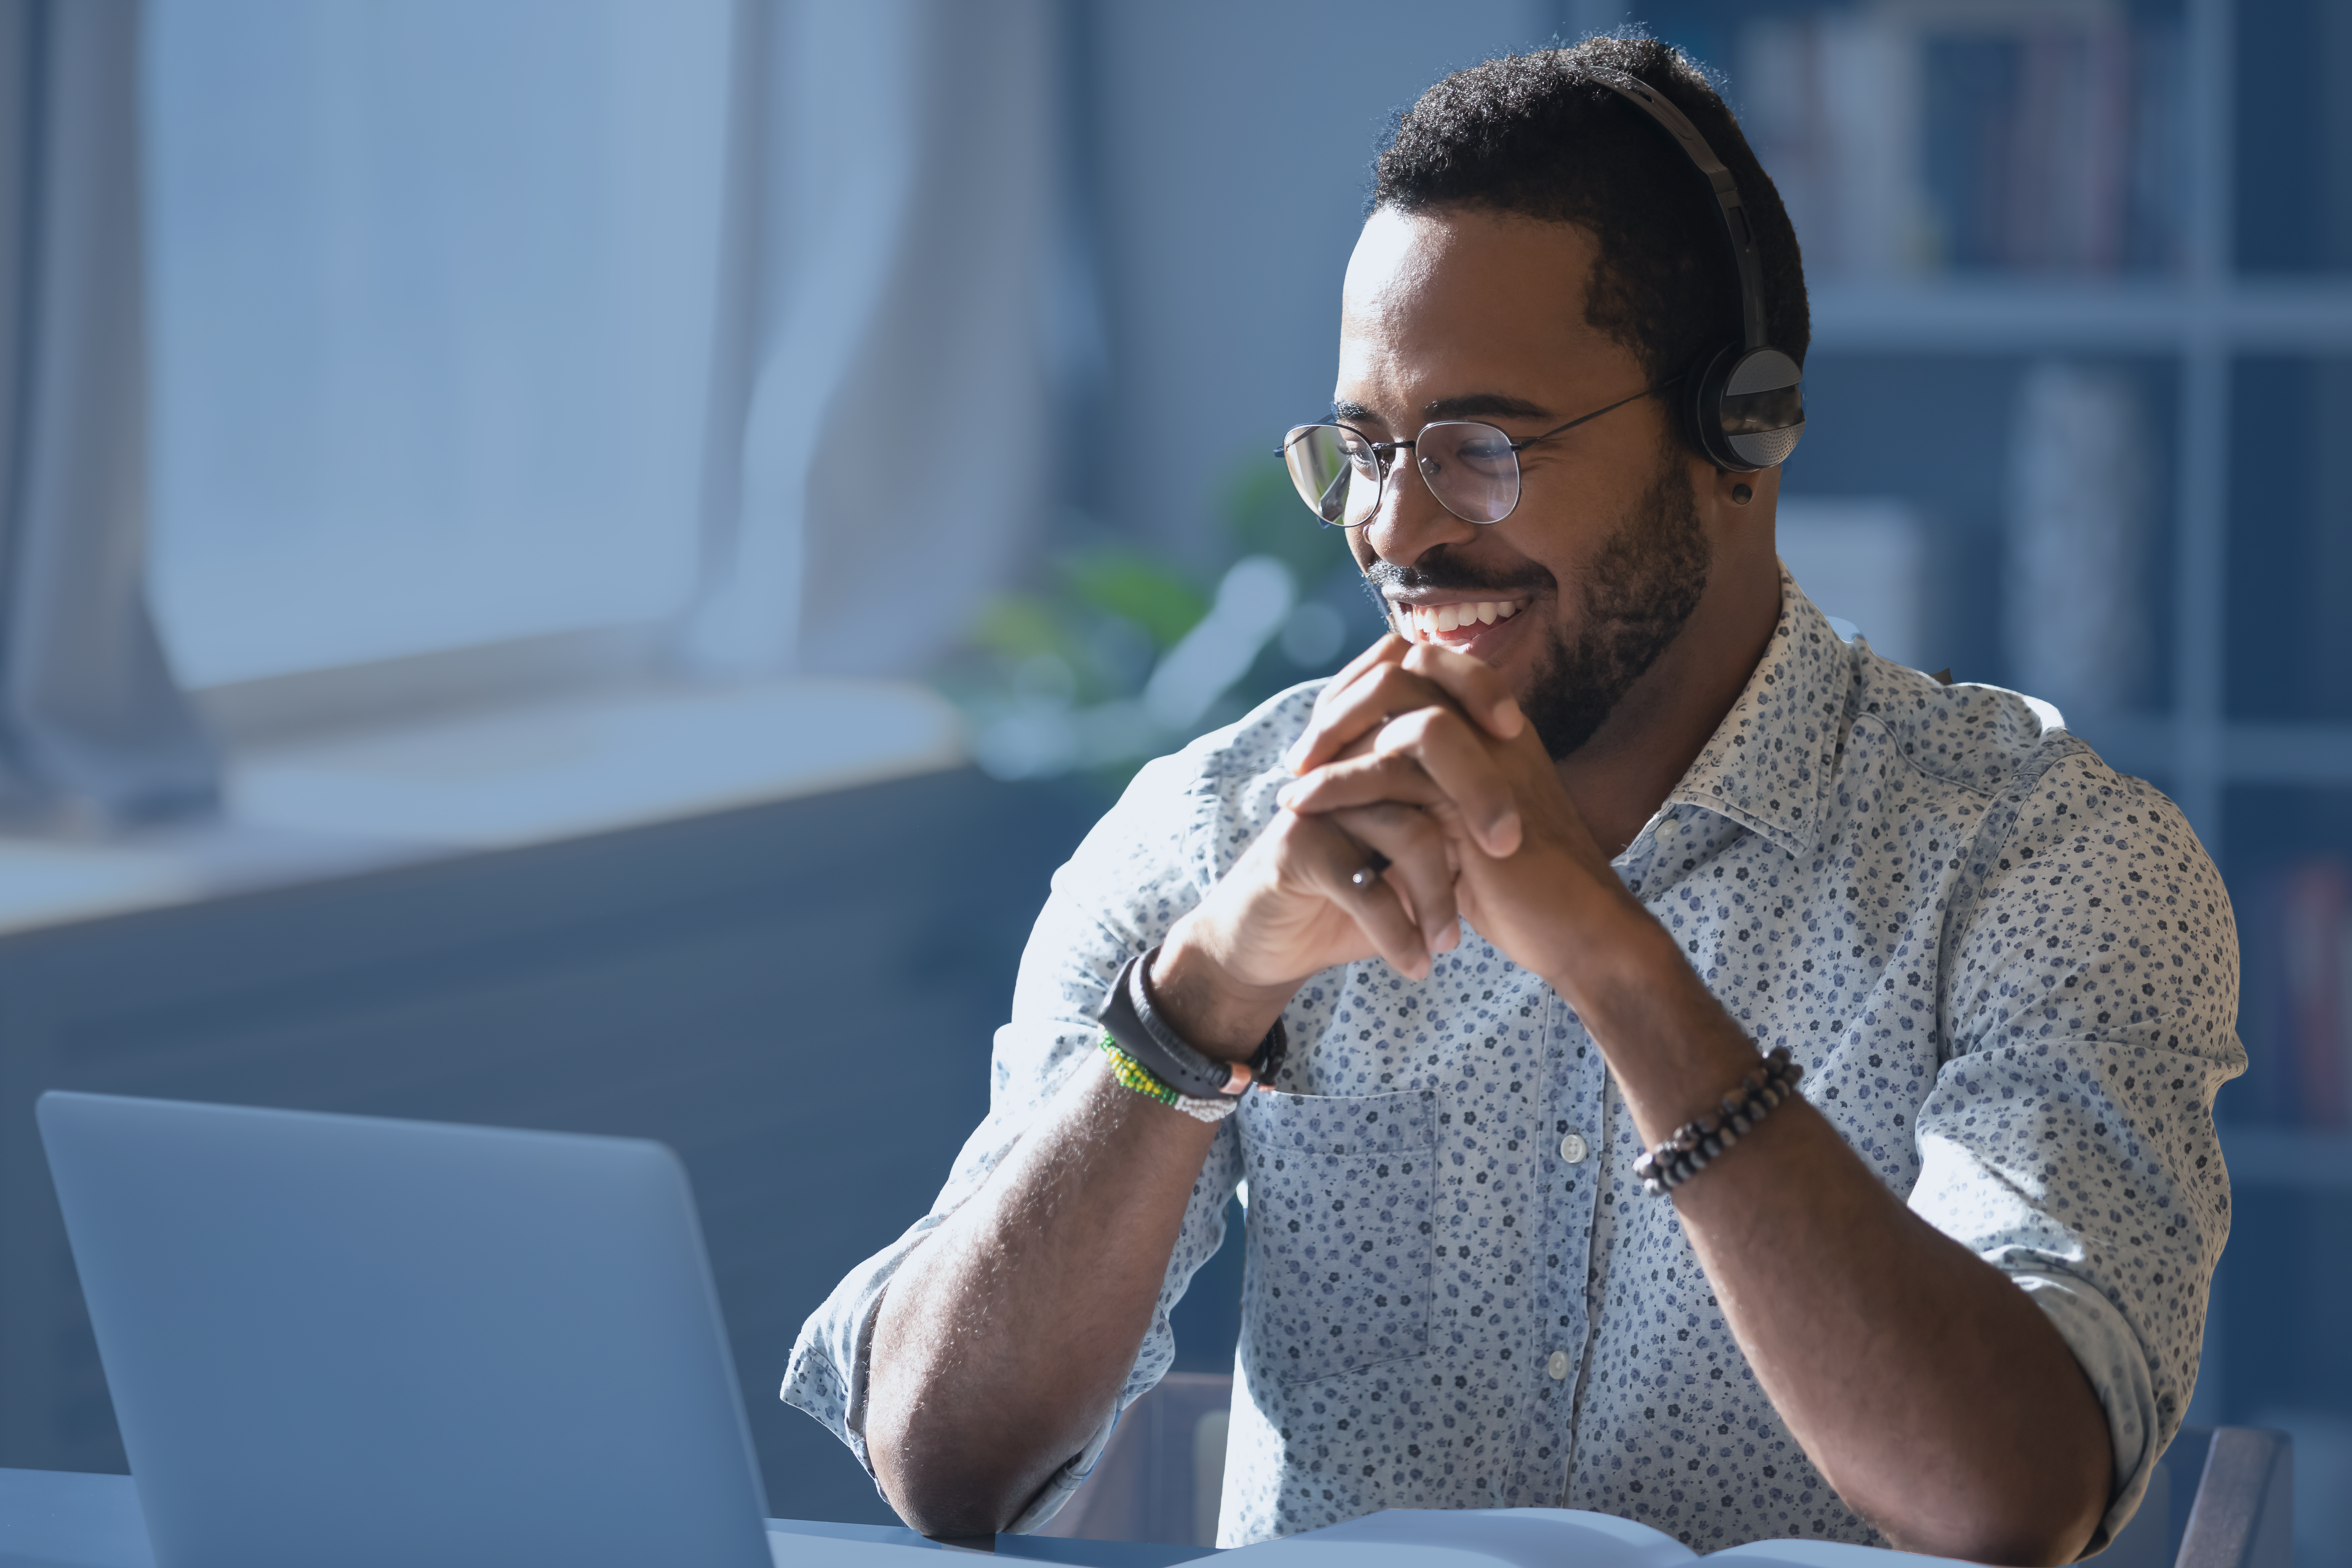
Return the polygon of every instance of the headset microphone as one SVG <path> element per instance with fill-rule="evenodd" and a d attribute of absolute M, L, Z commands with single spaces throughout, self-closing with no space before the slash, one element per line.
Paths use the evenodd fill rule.
<path fill-rule="evenodd" d="M 1737 269 L 1741 295 L 1742 338 L 1709 349 L 1683 376 L 1681 403 L 1691 436 L 1704 455 L 1722 469 L 1745 473 L 1780 464 L 1793 451 L 1804 429 L 1801 368 L 1791 356 L 1767 342 L 1761 270 L 1752 227 L 1733 177 L 1681 110 L 1643 81 L 1616 72 L 1588 68 L 1591 79 L 1615 91 L 1664 128 L 1710 184 Z"/>

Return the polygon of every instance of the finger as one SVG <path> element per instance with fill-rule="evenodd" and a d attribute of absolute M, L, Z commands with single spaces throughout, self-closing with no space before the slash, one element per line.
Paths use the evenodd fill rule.
<path fill-rule="evenodd" d="M 1517 851 L 1525 836 L 1514 790 L 1465 721 L 1446 710 L 1422 710 L 1382 728 L 1360 754 L 1334 760 L 1284 785 L 1276 797 L 1278 805 L 1299 815 L 1321 815 L 1383 801 L 1416 805 L 1445 824 L 1455 824 L 1489 858 L 1503 858 Z"/>
<path fill-rule="evenodd" d="M 1300 815 L 1326 815 L 1337 811 L 1384 803 L 1409 805 L 1427 810 L 1453 811 L 1454 805 L 1415 757 L 1375 751 L 1377 737 L 1367 737 L 1351 749 L 1351 754 L 1321 764 L 1301 777 L 1284 784 L 1276 796 L 1277 805 Z"/>
<path fill-rule="evenodd" d="M 1423 945 L 1430 954 L 1448 951 L 1459 942 L 1459 918 L 1454 889 L 1455 867 L 1442 828 L 1426 813 L 1391 801 L 1329 814 L 1327 819 L 1354 839 L 1386 857 L 1391 864 L 1380 873 L 1381 880 L 1400 889 L 1413 916 Z"/>
<path fill-rule="evenodd" d="M 1331 759 L 1349 744 L 1377 730 L 1392 716 L 1432 705 L 1451 706 L 1454 700 L 1439 686 L 1425 678 L 1406 672 L 1399 662 L 1374 666 L 1336 695 L 1327 691 L 1306 731 L 1287 759 L 1295 772 L 1301 773 Z"/>
<path fill-rule="evenodd" d="M 1412 644 L 1391 632 L 1374 642 L 1335 674 L 1319 692 L 1307 728 L 1285 753 L 1285 763 L 1297 771 L 1310 747 L 1324 716 L 1340 703 L 1353 686 L 1367 674 L 1384 666 L 1394 666 L 1402 662 Z"/>
<path fill-rule="evenodd" d="M 1424 707 L 1384 725 L 1375 739 L 1374 755 L 1412 759 L 1456 807 L 1465 826 L 1486 854 L 1499 858 L 1517 851 L 1522 837 L 1522 822 L 1516 793 L 1488 743 L 1458 711 Z"/>
<path fill-rule="evenodd" d="M 1393 863 L 1370 878 L 1359 878 L 1370 860 L 1370 847 L 1348 835 L 1329 817 L 1291 817 L 1283 842 L 1285 868 L 1298 884 L 1348 913 L 1383 960 L 1411 978 L 1425 976 L 1432 963 L 1430 948 L 1418 921 L 1403 903 L 1399 884 L 1391 883 Z"/>
<path fill-rule="evenodd" d="M 1499 740 L 1516 739 L 1525 727 L 1525 717 L 1505 678 L 1494 667 L 1471 655 L 1429 644 L 1411 645 L 1402 668 L 1424 678 L 1446 691 L 1463 709 Z"/>
<path fill-rule="evenodd" d="M 1413 645 L 1407 639 L 1390 630 L 1341 668 L 1332 678 L 1325 690 L 1343 687 L 1377 665 L 1400 663 Z"/>

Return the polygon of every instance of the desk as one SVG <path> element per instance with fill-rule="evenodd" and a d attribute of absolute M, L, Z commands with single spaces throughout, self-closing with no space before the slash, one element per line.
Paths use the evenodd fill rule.
<path fill-rule="evenodd" d="M 0 1468 L 0 1568 L 154 1568 L 135 1489 L 128 1476 Z M 998 1556 L 1090 1568 L 1164 1568 L 1204 1555 L 1199 1548 L 1019 1536 L 999 1537 Z M 948 1550 L 906 1528 L 770 1520 L 771 1535 L 818 1536 Z"/>

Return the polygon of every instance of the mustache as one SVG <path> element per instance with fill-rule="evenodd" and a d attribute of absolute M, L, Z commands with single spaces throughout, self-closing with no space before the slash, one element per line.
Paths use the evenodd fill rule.
<path fill-rule="evenodd" d="M 1541 590 L 1554 585 L 1553 574 L 1533 562 L 1508 572 L 1483 571 L 1446 556 L 1442 547 L 1427 552 L 1410 566 L 1377 560 L 1362 571 L 1366 584 L 1385 602 L 1385 594 L 1391 589 L 1402 591 L 1507 592 L 1520 590 Z"/>

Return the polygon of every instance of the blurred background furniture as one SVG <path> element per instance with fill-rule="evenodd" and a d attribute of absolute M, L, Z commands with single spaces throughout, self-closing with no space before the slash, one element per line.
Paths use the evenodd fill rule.
<path fill-rule="evenodd" d="M 1234 1381 L 1230 1374 L 1171 1373 L 1123 1414 L 1110 1441 L 1087 1482 L 1040 1534 L 1055 1537 L 1214 1546 Z"/>

